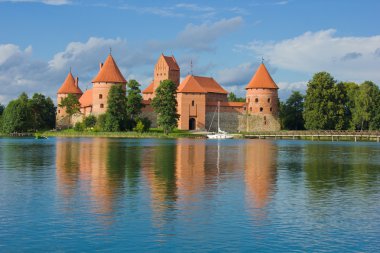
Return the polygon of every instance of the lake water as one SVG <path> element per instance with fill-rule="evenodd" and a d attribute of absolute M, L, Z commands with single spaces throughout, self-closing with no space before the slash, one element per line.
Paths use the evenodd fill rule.
<path fill-rule="evenodd" d="M 282 140 L 216 140 L 182 139 L 173 140 L 153 139 L 63 138 L 51 138 L 47 140 L 39 140 L 23 138 L 0 138 L 0 252 L 66 252 L 103 251 L 220 252 L 230 251 L 261 252 L 375 252 L 380 250 L 380 144 L 374 143 L 290 141 Z"/>

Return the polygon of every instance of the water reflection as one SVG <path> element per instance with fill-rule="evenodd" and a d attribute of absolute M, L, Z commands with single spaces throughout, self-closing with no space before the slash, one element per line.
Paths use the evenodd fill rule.
<path fill-rule="evenodd" d="M 245 173 L 246 195 L 248 204 L 253 208 L 264 208 L 268 203 L 273 191 L 276 178 L 277 147 L 274 142 L 266 140 L 249 140 L 245 146 Z"/>
<path fill-rule="evenodd" d="M 112 216 L 118 204 L 124 195 L 131 196 L 138 194 L 139 185 L 145 180 L 149 190 L 152 219 L 156 227 L 163 227 L 169 222 L 175 219 L 178 205 L 191 205 L 202 200 L 201 197 L 213 199 L 218 186 L 242 173 L 246 186 L 246 198 L 248 205 L 252 208 L 262 208 L 266 206 L 272 193 L 276 177 L 276 163 L 277 151 L 276 146 L 273 142 L 264 140 L 248 141 L 242 145 L 226 145 L 222 142 L 210 142 L 206 140 L 192 140 L 182 139 L 166 142 L 158 142 L 153 145 L 141 146 L 131 143 L 114 141 L 104 138 L 78 140 L 58 139 L 56 143 L 56 151 L 57 181 L 59 193 L 66 200 L 67 210 L 74 206 L 72 197 L 82 193 L 87 193 L 94 213 Z M 130 202 L 134 199 L 129 197 Z"/>
<path fill-rule="evenodd" d="M 56 162 L 58 191 L 66 200 L 66 204 L 65 208 L 70 209 L 75 207 L 77 208 L 85 205 L 89 205 L 95 214 L 106 215 L 111 215 L 117 202 L 118 197 L 122 196 L 125 171 L 126 157 L 123 149 L 113 143 L 109 139 L 101 138 L 95 138 L 91 140 L 76 140 L 58 139 L 56 143 Z M 72 201 L 71 198 L 75 194 L 81 196 L 84 194 L 89 197 L 82 203 L 76 203 L 74 198 Z"/>

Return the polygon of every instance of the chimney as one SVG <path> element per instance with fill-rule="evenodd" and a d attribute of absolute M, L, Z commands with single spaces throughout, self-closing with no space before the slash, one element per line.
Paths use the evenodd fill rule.
<path fill-rule="evenodd" d="M 75 86 L 78 87 L 79 82 L 79 78 L 77 77 L 76 76 L 75 82 Z"/>
<path fill-rule="evenodd" d="M 102 69 L 103 65 L 103 63 L 100 63 L 99 66 L 100 69 Z"/>

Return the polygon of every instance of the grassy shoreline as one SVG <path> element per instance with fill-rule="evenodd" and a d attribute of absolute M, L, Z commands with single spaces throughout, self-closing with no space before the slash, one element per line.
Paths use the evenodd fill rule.
<path fill-rule="evenodd" d="M 201 134 L 193 133 L 186 131 L 182 131 L 178 130 L 171 133 L 167 135 L 162 132 L 163 131 L 155 130 L 141 133 L 135 132 L 129 131 L 131 132 L 106 132 L 84 131 L 76 131 L 69 129 L 70 130 L 55 131 L 51 131 L 39 132 L 38 134 L 43 136 L 50 137 L 98 137 L 121 138 L 205 138 L 205 136 Z"/>

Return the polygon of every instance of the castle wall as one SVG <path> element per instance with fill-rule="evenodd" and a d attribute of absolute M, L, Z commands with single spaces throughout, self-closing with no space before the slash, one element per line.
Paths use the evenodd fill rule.
<path fill-rule="evenodd" d="M 206 122 L 205 120 L 206 108 L 206 97 L 204 93 L 177 93 L 177 100 L 178 104 L 177 109 L 178 113 L 180 116 L 178 123 L 178 129 L 188 130 L 191 128 L 190 123 L 191 118 L 195 120 L 195 130 L 204 130 Z"/>
<path fill-rule="evenodd" d="M 67 116 L 66 109 L 65 107 L 59 107 L 59 105 L 62 101 L 62 100 L 68 96 L 68 94 L 57 94 L 57 107 L 56 122 L 60 121 L 62 119 Z M 79 99 L 79 97 L 82 95 L 80 94 L 72 94 L 75 96 Z"/>

